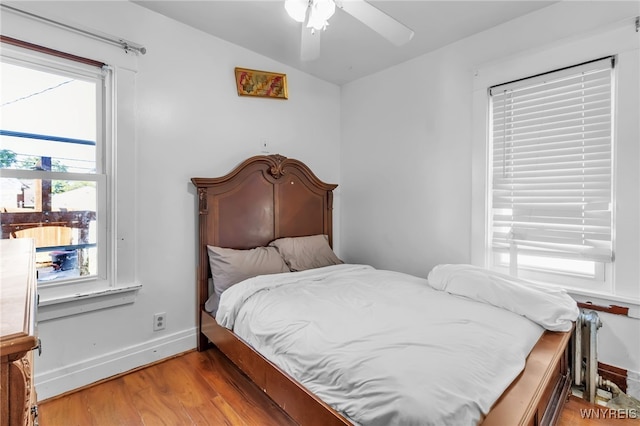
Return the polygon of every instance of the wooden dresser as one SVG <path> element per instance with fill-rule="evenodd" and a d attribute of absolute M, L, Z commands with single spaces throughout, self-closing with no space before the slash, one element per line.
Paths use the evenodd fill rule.
<path fill-rule="evenodd" d="M 36 326 L 36 316 L 37 296 L 35 262 L 35 251 L 33 239 L 1 239 L 0 244 L 0 354 L 1 360 L 0 405 L 1 412 L 0 426 L 29 425 L 37 424 L 37 401 L 33 377 L 33 351 L 38 345 Z"/>

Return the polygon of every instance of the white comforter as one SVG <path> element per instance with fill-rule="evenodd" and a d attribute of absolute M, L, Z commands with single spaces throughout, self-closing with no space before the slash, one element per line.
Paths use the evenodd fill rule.
<path fill-rule="evenodd" d="M 369 266 L 344 264 L 300 272 L 269 275 L 251 278 L 235 285 L 223 293 L 216 319 L 354 423 L 365 425 L 468 425 L 477 423 L 523 368 L 526 357 L 544 330 L 541 326 L 517 313 L 432 288 L 425 279 L 395 272 L 376 270 Z M 550 302 L 547 310 L 564 310 Z"/>

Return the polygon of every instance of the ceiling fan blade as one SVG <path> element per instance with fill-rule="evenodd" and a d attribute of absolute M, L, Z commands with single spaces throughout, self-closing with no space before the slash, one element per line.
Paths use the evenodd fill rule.
<path fill-rule="evenodd" d="M 316 31 L 312 32 L 310 28 L 307 28 L 305 24 L 301 25 L 302 29 L 301 38 L 301 51 L 300 55 L 302 61 L 312 61 L 316 59 L 320 56 L 320 31 Z"/>
<path fill-rule="evenodd" d="M 344 0 L 340 1 L 336 1 L 337 6 L 341 8 L 348 13 L 396 45 L 400 46 L 410 41 L 414 35 L 414 31 L 367 2 L 363 0 Z"/>

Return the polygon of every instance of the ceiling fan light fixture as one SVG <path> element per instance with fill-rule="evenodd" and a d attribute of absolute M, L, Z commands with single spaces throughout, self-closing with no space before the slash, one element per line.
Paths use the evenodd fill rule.
<path fill-rule="evenodd" d="M 324 30 L 328 24 L 328 20 L 335 12 L 335 4 L 334 0 L 312 0 L 310 3 L 310 7 L 309 18 L 306 26 L 315 30 Z"/>
<path fill-rule="evenodd" d="M 297 22 L 301 22 L 300 57 L 301 61 L 313 61 L 320 57 L 320 34 L 316 31 L 326 29 L 329 20 L 335 12 L 336 7 L 338 7 L 394 44 L 400 46 L 410 41 L 414 35 L 413 30 L 371 4 L 368 0 L 284 0 L 285 8 L 290 16 Z"/>
<path fill-rule="evenodd" d="M 309 6 L 309 0 L 285 0 L 285 9 L 290 17 L 296 21 L 296 22 L 305 22 L 307 10 Z"/>
<path fill-rule="evenodd" d="M 285 0 L 284 6 L 289 16 L 297 22 L 307 22 L 306 26 L 315 30 L 324 30 L 328 24 L 328 20 L 335 12 L 336 5 L 334 0 Z M 307 17 L 307 10 L 308 12 L 308 20 Z"/>

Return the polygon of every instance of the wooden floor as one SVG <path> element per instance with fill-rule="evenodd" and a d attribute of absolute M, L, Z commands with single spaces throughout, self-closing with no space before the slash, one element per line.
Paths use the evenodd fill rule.
<path fill-rule="evenodd" d="M 592 405 L 584 400 L 571 396 L 566 404 L 561 417 L 557 426 L 581 426 L 585 425 L 592 426 L 636 426 L 640 425 L 640 413 L 633 412 L 628 414 L 624 411 L 619 413 L 615 410 L 610 410 L 605 407 Z M 633 419 L 628 418 L 630 415 L 638 417 Z"/>
<path fill-rule="evenodd" d="M 287 426 L 296 424 L 214 348 L 204 352 L 194 351 L 58 398 L 39 403 L 39 426 L 76 426 L 192 425 L 242 425 Z"/>
<path fill-rule="evenodd" d="M 208 425 L 287 426 L 296 424 L 214 348 L 204 352 L 193 351 L 64 396 L 44 401 L 39 404 L 39 416 L 40 426 L 77 426 L 154 425 Z M 582 419 L 580 409 L 592 407 L 578 399 L 569 399 L 558 426 L 640 425 L 638 421 L 612 419 Z"/>

